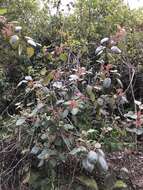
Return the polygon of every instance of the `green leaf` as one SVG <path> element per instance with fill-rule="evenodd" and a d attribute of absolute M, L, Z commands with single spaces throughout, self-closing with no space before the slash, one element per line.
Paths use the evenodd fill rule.
<path fill-rule="evenodd" d="M 27 50 L 26 48 L 28 58 L 30 58 L 34 55 L 35 51 L 36 50 L 32 47 L 27 47 Z"/>
<path fill-rule="evenodd" d="M 44 85 L 48 85 L 51 80 L 53 79 L 54 75 L 52 71 L 48 74 L 48 75 L 44 77 L 43 83 Z"/>
<path fill-rule="evenodd" d="M 21 56 L 23 48 L 22 48 L 21 44 L 19 44 L 18 49 L 18 55 Z"/>
<path fill-rule="evenodd" d="M 76 115 L 79 111 L 79 109 L 77 108 L 73 108 L 71 111 L 72 115 Z"/>
<path fill-rule="evenodd" d="M 98 190 L 97 182 L 93 179 L 90 178 L 86 176 L 79 176 L 81 177 L 77 177 L 77 178 L 81 183 L 87 187 L 92 189 L 93 190 Z"/>
<path fill-rule="evenodd" d="M 114 188 L 122 189 L 123 188 L 127 188 L 127 186 L 122 180 L 118 180 L 118 182 L 117 180 L 114 186 Z"/>
<path fill-rule="evenodd" d="M 41 75 L 44 76 L 46 75 L 47 71 L 46 67 L 44 67 L 40 72 Z"/>
<path fill-rule="evenodd" d="M 74 128 L 74 126 L 69 124 L 65 124 L 64 127 L 64 129 L 68 131 L 69 130 L 73 130 Z"/>
<path fill-rule="evenodd" d="M 94 102 L 95 100 L 95 95 L 94 95 L 92 86 L 88 85 L 86 89 L 87 93 L 91 100 L 92 101 Z"/>
<path fill-rule="evenodd" d="M 81 146 L 77 148 L 74 148 L 69 154 L 73 155 L 77 154 L 81 152 L 87 152 L 87 149 L 85 147 Z"/>
<path fill-rule="evenodd" d="M 93 129 L 89 129 L 87 132 L 87 134 L 91 134 L 90 133 L 92 134 L 97 132 L 97 130 Z"/>
<path fill-rule="evenodd" d="M 59 58 L 64 62 L 67 60 L 67 53 L 62 53 Z"/>
<path fill-rule="evenodd" d="M 0 15 L 3 15 L 7 13 L 7 9 L 5 8 L 0 8 Z"/>

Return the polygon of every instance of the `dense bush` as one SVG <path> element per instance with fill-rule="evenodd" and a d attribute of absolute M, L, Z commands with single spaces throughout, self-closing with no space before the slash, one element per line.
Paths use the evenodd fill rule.
<path fill-rule="evenodd" d="M 137 137 L 143 134 L 142 123 L 142 89 L 140 83 L 143 79 L 141 72 L 142 57 L 141 56 L 142 50 L 141 19 L 137 18 L 138 13 L 130 11 L 128 7 L 118 0 L 114 1 L 82 1 L 78 0 L 75 6 L 74 14 L 66 16 L 60 11 L 58 2 L 54 5 L 57 10 L 57 15 L 51 15 L 49 9 L 38 10 L 37 4 L 32 1 L 21 1 L 17 4 L 15 0 L 4 3 L 6 17 L 2 16 L 0 18 L 1 41 L 0 44 L 1 55 L 0 64 L 1 69 L 0 78 L 1 97 L 0 102 L 1 122 L 0 161 L 2 167 L 0 172 L 2 189 L 22 189 L 27 188 L 36 190 L 39 189 L 82 189 L 85 187 L 93 189 L 106 189 L 108 185 L 106 181 L 110 173 L 112 179 L 112 168 L 109 167 L 104 155 L 103 151 L 123 150 L 126 147 L 137 148 Z M 115 179 L 109 189 L 126 188 L 126 184 L 115 177 Z M 97 184 L 96 179 L 100 179 Z M 69 176 L 65 176 L 68 172 Z"/>

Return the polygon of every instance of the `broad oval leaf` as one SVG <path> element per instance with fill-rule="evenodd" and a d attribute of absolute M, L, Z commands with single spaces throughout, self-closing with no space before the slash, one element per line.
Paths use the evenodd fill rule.
<path fill-rule="evenodd" d="M 90 178 L 86 176 L 81 176 L 76 178 L 84 185 L 88 188 L 94 190 L 98 190 L 98 188 L 97 184 L 95 180 Z"/>
<path fill-rule="evenodd" d="M 25 83 L 29 82 L 27 80 L 23 80 L 19 82 L 17 86 L 19 87 L 20 86 L 24 83 Z"/>
<path fill-rule="evenodd" d="M 33 39 L 31 37 L 25 36 L 25 39 L 28 40 L 32 40 L 33 42 Z"/>
<path fill-rule="evenodd" d="M 139 106 L 142 104 L 140 101 L 135 100 L 134 103 Z"/>
<path fill-rule="evenodd" d="M 64 129 L 68 131 L 69 130 L 73 130 L 74 128 L 74 126 L 70 124 L 65 124 L 64 127 Z"/>
<path fill-rule="evenodd" d="M 52 150 L 45 149 L 36 157 L 41 160 L 42 159 L 43 160 L 47 159 L 51 156 L 54 156 L 58 153 L 56 151 Z"/>
<path fill-rule="evenodd" d="M 96 152 L 92 151 L 90 151 L 87 156 L 88 161 L 92 164 L 96 164 L 96 163 L 98 159 L 98 154 Z"/>
<path fill-rule="evenodd" d="M 7 8 L 0 7 L 0 15 L 3 15 L 7 13 Z"/>
<path fill-rule="evenodd" d="M 129 179 L 129 174 L 130 174 L 129 170 L 125 167 L 124 167 L 120 169 L 120 173 L 121 179 Z"/>
<path fill-rule="evenodd" d="M 117 81 L 121 88 L 123 88 L 123 84 L 121 80 L 118 78 L 116 78 Z"/>
<path fill-rule="evenodd" d="M 98 156 L 98 162 L 101 169 L 106 172 L 107 170 L 108 172 L 108 165 L 104 157 L 99 155 Z"/>
<path fill-rule="evenodd" d="M 94 169 L 94 164 L 91 164 L 88 160 L 87 158 L 83 160 L 82 163 L 83 168 L 87 171 L 91 173 Z"/>
<path fill-rule="evenodd" d="M 20 26 L 16 26 L 15 28 L 15 32 L 20 32 L 22 29 L 22 27 Z"/>
<path fill-rule="evenodd" d="M 13 35 L 12 37 L 11 35 L 10 41 L 9 39 L 10 44 L 14 49 L 17 48 L 17 47 L 19 43 L 19 37 L 17 35 Z"/>
<path fill-rule="evenodd" d="M 97 149 L 97 151 L 95 152 L 99 153 L 97 154 L 103 157 L 105 157 L 105 155 L 103 151 L 101 150 L 103 149 Z M 112 129 L 112 128 L 111 127 L 111 129 Z"/>
<path fill-rule="evenodd" d="M 66 108 L 62 114 L 61 114 L 63 118 L 66 118 L 68 116 L 69 112 L 68 108 L 67 110 Z"/>
<path fill-rule="evenodd" d="M 40 49 L 42 46 L 40 43 L 36 43 L 36 44 Z"/>
<path fill-rule="evenodd" d="M 97 101 L 98 105 L 103 106 L 104 104 L 104 99 L 102 98 L 98 98 Z"/>
<path fill-rule="evenodd" d="M 79 111 L 79 109 L 77 108 L 73 108 L 71 111 L 72 115 L 76 115 Z"/>
<path fill-rule="evenodd" d="M 27 40 L 27 43 L 32 46 L 35 47 L 37 46 L 35 42 L 31 39 Z"/>
<path fill-rule="evenodd" d="M 111 78 L 106 78 L 103 82 L 103 88 L 110 88 L 111 86 Z"/>
<path fill-rule="evenodd" d="M 96 48 L 95 53 L 97 55 L 98 55 L 102 54 L 105 48 L 104 46 L 100 46 Z"/>
<path fill-rule="evenodd" d="M 87 85 L 86 91 L 89 96 L 92 102 L 93 101 L 94 103 L 95 99 L 95 96 L 93 92 L 93 87 L 89 85 Z"/>
<path fill-rule="evenodd" d="M 127 96 L 122 96 L 120 100 L 119 104 L 123 105 L 127 103 L 128 103 L 128 101 L 126 97 Z"/>
<path fill-rule="evenodd" d="M 116 46 L 112 46 L 111 49 L 112 52 L 116 54 L 120 54 L 122 51 Z"/>
<path fill-rule="evenodd" d="M 31 76 L 25 76 L 25 80 L 28 81 L 32 81 L 33 80 Z"/>
<path fill-rule="evenodd" d="M 100 149 L 101 148 L 101 144 L 97 142 L 97 144 L 96 142 L 94 146 L 95 148 L 96 149 Z"/>
<path fill-rule="evenodd" d="M 127 112 L 129 113 L 124 114 L 124 117 L 135 120 L 137 119 L 137 114 L 135 114 L 131 111 Z"/>
<path fill-rule="evenodd" d="M 60 89 L 64 86 L 63 85 L 62 82 L 56 81 L 58 82 L 54 82 L 53 85 L 53 87 Z"/>
<path fill-rule="evenodd" d="M 46 67 L 44 67 L 40 72 L 41 75 L 44 76 L 46 75 L 47 71 Z"/>
<path fill-rule="evenodd" d="M 27 118 L 19 118 L 16 123 L 16 126 L 19 126 L 25 123 L 26 119 Z"/>
<path fill-rule="evenodd" d="M 125 184 L 122 180 L 118 180 L 118 182 L 117 180 L 114 186 L 114 188 L 117 188 L 122 190 L 123 188 L 127 188 L 126 182 Z"/>
<path fill-rule="evenodd" d="M 31 152 L 30 153 L 35 155 L 39 152 L 40 148 L 36 146 L 34 146 L 31 150 Z"/>
<path fill-rule="evenodd" d="M 27 47 L 27 51 L 26 49 L 27 53 L 27 55 L 30 59 L 34 54 L 35 52 L 34 48 L 30 47 Z"/>
<path fill-rule="evenodd" d="M 101 46 L 102 45 L 104 45 L 108 43 L 110 39 L 108 37 L 106 37 L 104 38 L 100 41 Z"/>
<path fill-rule="evenodd" d="M 75 74 L 69 76 L 69 81 L 75 81 L 79 79 L 79 77 Z"/>
<path fill-rule="evenodd" d="M 138 135 L 142 135 L 143 133 L 143 128 L 128 128 L 127 126 L 126 130 L 129 132 L 134 133 Z"/>
<path fill-rule="evenodd" d="M 82 152 L 87 152 L 87 149 L 85 147 L 81 146 L 77 148 L 75 148 L 68 154 L 75 155 Z"/>

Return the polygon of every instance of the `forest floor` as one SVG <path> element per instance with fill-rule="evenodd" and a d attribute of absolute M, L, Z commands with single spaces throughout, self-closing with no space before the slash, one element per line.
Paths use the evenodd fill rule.
<path fill-rule="evenodd" d="M 129 182 L 133 190 L 143 190 L 143 145 L 143 141 L 139 143 L 139 145 L 142 149 L 142 150 L 138 151 L 140 150 L 136 151 L 126 150 L 122 152 L 118 152 L 110 153 L 108 156 L 108 162 L 110 167 L 116 169 L 114 170 L 118 173 L 121 169 L 122 168 L 126 169 L 127 172 L 128 170 Z"/>

